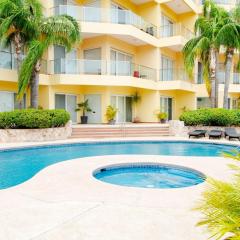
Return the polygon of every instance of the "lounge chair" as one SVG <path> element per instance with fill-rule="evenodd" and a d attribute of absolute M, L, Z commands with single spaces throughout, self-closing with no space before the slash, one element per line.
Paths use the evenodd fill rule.
<path fill-rule="evenodd" d="M 206 135 L 207 131 L 205 130 L 195 130 L 193 131 L 188 133 L 189 137 L 189 138 L 194 137 L 206 137 Z"/>
<path fill-rule="evenodd" d="M 237 139 L 240 140 L 240 135 L 236 130 L 235 128 L 226 128 L 225 133 L 225 137 L 227 138 L 228 136 L 229 140 L 233 139 Z"/>
<path fill-rule="evenodd" d="M 219 138 L 220 139 L 222 137 L 223 131 L 219 130 L 212 130 L 208 132 L 209 138 L 209 139 L 214 138 Z"/>

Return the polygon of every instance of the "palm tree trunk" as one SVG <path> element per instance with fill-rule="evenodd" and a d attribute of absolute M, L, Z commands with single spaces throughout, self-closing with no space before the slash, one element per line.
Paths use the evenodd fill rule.
<path fill-rule="evenodd" d="M 217 50 L 215 48 L 211 48 L 210 51 L 210 74 L 211 90 L 211 97 L 210 95 L 211 103 L 211 107 L 214 108 L 216 107 L 216 66 L 217 54 Z"/>
<path fill-rule="evenodd" d="M 215 107 L 218 108 L 219 96 L 219 80 L 217 74 L 219 71 L 219 64 L 218 53 L 216 56 L 216 73 L 215 88 Z"/>
<path fill-rule="evenodd" d="M 39 74 L 41 66 L 41 64 L 39 60 L 35 66 L 34 70 L 30 84 L 30 89 L 31 101 L 30 99 L 31 104 L 31 108 L 36 109 L 38 109 L 39 103 L 38 104 L 39 96 Z"/>
<path fill-rule="evenodd" d="M 20 33 L 16 33 L 18 34 L 15 34 L 13 43 L 14 43 L 16 55 L 16 62 L 17 74 L 19 77 L 20 70 L 22 59 L 21 53 L 22 43 Z M 23 104 L 22 100 L 23 99 L 19 100 L 19 109 L 23 109 Z"/>
<path fill-rule="evenodd" d="M 229 87 L 230 83 L 231 71 L 233 65 L 233 61 L 234 49 L 230 48 L 231 49 L 227 49 L 226 64 L 225 74 L 225 78 L 224 95 L 223 104 L 223 108 L 228 109 L 228 103 Z"/>

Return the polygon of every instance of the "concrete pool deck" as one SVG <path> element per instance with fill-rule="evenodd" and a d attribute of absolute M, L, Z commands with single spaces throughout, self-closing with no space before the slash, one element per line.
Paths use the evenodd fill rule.
<path fill-rule="evenodd" d="M 20 185 L 4 190 L 0 190 L 0 240 L 7 240 L 135 240 L 205 240 L 209 237 L 203 229 L 194 226 L 200 218 L 199 213 L 192 210 L 200 199 L 202 191 L 205 189 L 206 183 L 184 189 L 152 189 L 130 188 L 112 185 L 96 180 L 91 173 L 98 168 L 110 164 L 132 162 L 153 162 L 175 164 L 196 169 L 211 177 L 223 180 L 231 180 L 232 174 L 227 165 L 233 161 L 219 157 L 186 157 L 166 156 L 123 155 L 119 156 L 109 156 L 91 157 L 62 162 L 45 168 L 30 180 Z M 42 145 L 42 143 L 6 144 L 1 148 L 20 147 L 34 145 Z M 151 138 L 151 140 L 186 140 L 173 138 Z M 57 143 L 67 143 L 80 142 L 71 140 Z M 227 141 L 215 141 L 219 143 L 230 143 Z M 239 146 L 238 141 L 233 143 Z M 145 138 L 137 140 L 148 140 Z M 125 141 L 128 139 L 120 139 Z"/>

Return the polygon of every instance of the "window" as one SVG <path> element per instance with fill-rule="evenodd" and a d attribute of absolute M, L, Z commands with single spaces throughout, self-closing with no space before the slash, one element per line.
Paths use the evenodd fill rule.
<path fill-rule="evenodd" d="M 164 15 L 162 15 L 161 18 L 161 37 L 169 37 L 174 35 L 174 25 L 173 21 Z"/>
<path fill-rule="evenodd" d="M 240 99 L 238 98 L 234 98 L 236 99 L 232 99 L 232 109 L 239 109 L 240 107 Z"/>
<path fill-rule="evenodd" d="M 16 98 L 17 94 L 13 92 L 0 92 L 0 112 L 12 111 L 16 109 L 19 109 L 19 103 Z M 22 104 L 23 104 L 22 108 L 26 108 L 26 93 L 23 98 Z"/>
<path fill-rule="evenodd" d="M 123 24 L 128 24 L 127 19 L 128 12 L 123 8 L 117 4 L 115 3 L 111 3 L 111 21 L 112 23 Z"/>
<path fill-rule="evenodd" d="M 77 122 L 77 114 L 75 110 L 77 106 L 77 96 L 75 95 L 57 94 L 55 94 L 55 109 L 63 109 L 69 112 L 71 119 L 74 123 Z"/>
<path fill-rule="evenodd" d="M 55 45 L 54 48 L 54 73 L 57 74 L 65 73 L 72 74 L 76 74 L 78 70 L 77 51 L 76 49 L 72 49 L 70 52 L 66 52 L 66 49 L 62 46 Z"/>
<path fill-rule="evenodd" d="M 197 109 L 206 108 L 210 108 L 211 106 L 211 102 L 209 97 L 198 97 L 197 100 Z"/>
<path fill-rule="evenodd" d="M 168 120 L 172 120 L 173 110 L 173 98 L 169 97 L 165 97 L 164 96 L 160 97 L 160 111 L 166 113 L 167 113 L 168 117 Z"/>
<path fill-rule="evenodd" d="M 113 75 L 130 76 L 131 74 L 132 56 L 128 54 L 121 52 L 117 50 L 112 49 L 111 52 L 111 74 Z"/>
<path fill-rule="evenodd" d="M 160 79 L 162 81 L 170 81 L 174 80 L 174 61 L 167 57 L 163 56 L 161 58 L 161 62 Z"/>
<path fill-rule="evenodd" d="M 95 48 L 97 49 L 92 49 L 84 50 L 84 73 L 87 74 L 94 74 L 101 75 L 102 72 L 101 67 L 101 48 Z"/>

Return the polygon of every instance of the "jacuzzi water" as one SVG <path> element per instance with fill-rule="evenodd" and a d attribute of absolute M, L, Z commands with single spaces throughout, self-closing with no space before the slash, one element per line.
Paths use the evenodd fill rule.
<path fill-rule="evenodd" d="M 36 147 L 23 148 L 11 150 L 4 150 L 0 151 L 0 189 L 8 188 L 24 182 L 31 178 L 37 173 L 48 166 L 63 161 L 86 157 L 94 156 L 132 154 L 138 155 L 161 155 L 184 156 L 202 156 L 215 157 L 220 155 L 224 151 L 230 151 L 237 146 L 216 144 L 178 141 L 153 141 L 149 142 L 145 141 L 137 142 L 132 141 L 130 142 L 116 142 L 94 143 L 82 143 L 76 144 L 56 145 Z"/>
<path fill-rule="evenodd" d="M 193 169 L 187 168 L 181 166 L 161 164 L 149 163 L 134 163 L 130 164 L 123 164 L 117 165 L 107 166 L 95 171 L 93 174 L 95 178 L 103 182 L 117 185 L 130 187 L 151 188 L 160 188 L 164 189 L 169 188 L 179 188 L 188 187 L 192 186 L 197 185 L 205 181 L 205 176 L 201 173 Z"/>

